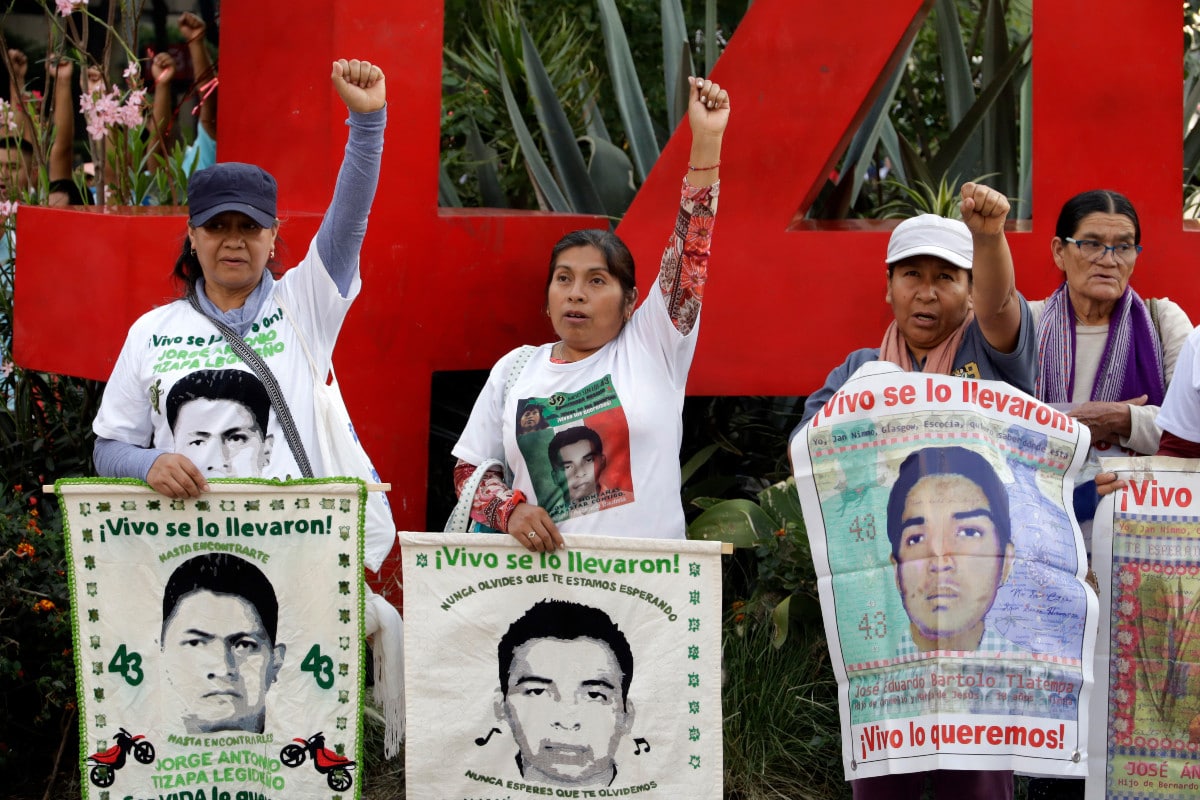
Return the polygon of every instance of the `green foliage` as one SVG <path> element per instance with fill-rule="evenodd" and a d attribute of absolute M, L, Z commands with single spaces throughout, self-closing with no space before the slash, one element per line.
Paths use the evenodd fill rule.
<path fill-rule="evenodd" d="M 473 6 L 452 2 L 447 4 L 441 157 L 446 174 L 438 194 L 442 202 L 606 214 L 619 219 L 636 191 L 635 175 L 643 180 L 685 107 L 687 73 L 692 69 L 694 50 L 710 45 L 708 64 L 725 44 L 721 31 L 732 29 L 716 12 L 714 2 L 699 3 L 662 0 L 657 13 L 635 0 L 575 0 L 559 4 L 540 4 L 522 0 L 493 0 Z M 703 13 L 708 28 L 690 42 L 686 18 Z M 659 66 L 662 80 L 652 80 L 648 72 Z M 539 124 L 536 130 L 527 121 L 535 116 Z M 596 64 L 603 62 L 608 70 L 602 74 Z"/>
<path fill-rule="evenodd" d="M 913 181 L 910 186 L 898 181 L 888 180 L 884 183 L 898 195 L 895 199 L 881 205 L 875 210 L 874 215 L 880 218 L 905 218 L 921 214 L 928 213 L 961 220 L 959 181 L 958 177 L 948 178 L 943 174 L 935 187 L 920 181 Z M 972 182 L 985 182 L 991 175 L 983 175 L 972 179 Z"/>
<path fill-rule="evenodd" d="M 763 619 L 740 610 L 731 612 L 724 627 L 724 735 L 725 797 L 734 800 L 831 800 L 850 797 L 849 784 L 843 781 L 836 685 L 819 627 L 794 638 L 781 648 L 772 647 L 769 628 Z"/>
<path fill-rule="evenodd" d="M 67 764 L 76 763 L 71 753 L 77 740 L 77 728 L 73 723 L 75 711 L 74 665 L 63 548 L 58 513 L 40 501 L 41 485 L 8 487 L 0 496 L 0 631 L 0 767 L 10 788 L 33 785 L 53 771 L 55 753 L 65 745 Z"/>
<path fill-rule="evenodd" d="M 1023 142 L 1028 142 L 1029 121 L 1022 98 L 1028 90 L 1031 7 L 1028 2 L 999 3 L 986 0 L 939 0 L 874 107 L 870 110 L 843 159 L 839 181 L 826 187 L 809 213 L 812 218 L 840 218 L 846 216 L 893 216 L 912 201 L 907 188 L 935 187 L 944 182 L 957 192 L 955 175 L 987 173 L 996 178 L 992 185 L 1019 200 L 1014 205 L 1027 216 L 1029 176 L 1028 154 L 1019 152 Z M 887 164 L 890 180 L 879 180 L 876 167 Z"/>
<path fill-rule="evenodd" d="M 584 27 L 564 8 L 533 18 L 522 16 L 520 0 L 494 0 L 480 5 L 478 28 L 466 27 L 453 47 L 449 35 L 444 53 L 442 137 L 443 159 L 451 178 L 467 177 L 455 187 L 465 205 L 477 205 L 482 198 L 478 183 L 468 180 L 480 162 L 471 153 L 467 142 L 474 128 L 482 135 L 482 140 L 496 155 L 495 170 L 509 207 L 539 207 L 537 194 L 520 162 L 521 147 L 510 119 L 533 119 L 535 114 L 533 97 L 526 87 L 522 19 L 527 20 L 530 39 L 536 44 L 546 75 L 572 130 L 583 132 L 587 106 L 594 96 L 597 70 L 587 56 Z M 502 90 L 502 75 L 508 76 L 516 114 L 510 117 Z M 544 142 L 540 131 L 531 133 L 534 146 L 539 152 Z"/>

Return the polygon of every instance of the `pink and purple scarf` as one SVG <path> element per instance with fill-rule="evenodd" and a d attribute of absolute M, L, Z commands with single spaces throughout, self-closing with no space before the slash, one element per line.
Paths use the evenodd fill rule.
<path fill-rule="evenodd" d="M 1161 405 L 1166 390 L 1161 339 L 1145 302 L 1128 286 L 1110 316 L 1108 334 L 1090 400 L 1111 402 L 1133 399 L 1145 394 L 1149 405 Z M 1046 403 L 1067 403 L 1071 401 L 1074 385 L 1074 358 L 1076 342 L 1075 315 L 1065 282 L 1047 299 L 1038 328 L 1039 368 L 1036 385 L 1036 396 Z"/>

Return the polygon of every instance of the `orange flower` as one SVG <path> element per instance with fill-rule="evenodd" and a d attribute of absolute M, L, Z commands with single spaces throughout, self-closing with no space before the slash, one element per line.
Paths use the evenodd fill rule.
<path fill-rule="evenodd" d="M 775 533 L 776 537 L 782 538 L 787 536 L 787 532 L 785 528 L 779 528 Z"/>
<path fill-rule="evenodd" d="M 42 599 L 36 602 L 33 609 L 37 612 L 48 612 L 56 610 L 55 604 L 51 601 L 47 599 Z"/>
<path fill-rule="evenodd" d="M 745 601 L 737 600 L 732 603 L 731 606 L 732 610 L 737 610 L 745 606 Z"/>
<path fill-rule="evenodd" d="M 19 557 L 33 557 L 36 552 L 34 547 L 28 541 L 23 541 L 16 547 L 16 555 Z"/>
<path fill-rule="evenodd" d="M 746 615 L 743 613 L 739 613 L 734 616 L 734 623 L 740 623 L 745 619 Z"/>

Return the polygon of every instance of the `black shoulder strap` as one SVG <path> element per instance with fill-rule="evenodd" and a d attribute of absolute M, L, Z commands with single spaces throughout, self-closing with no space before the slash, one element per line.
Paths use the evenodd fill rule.
<path fill-rule="evenodd" d="M 290 449 L 303 477 L 309 478 L 313 477 L 313 471 L 294 421 L 275 377 L 270 369 L 258 354 L 235 331 L 222 321 L 206 314 L 201 306 L 195 293 L 190 291 L 187 296 L 188 301 L 195 310 L 211 322 L 219 330 L 230 346 L 252 370 L 262 382 L 281 426 Z"/>

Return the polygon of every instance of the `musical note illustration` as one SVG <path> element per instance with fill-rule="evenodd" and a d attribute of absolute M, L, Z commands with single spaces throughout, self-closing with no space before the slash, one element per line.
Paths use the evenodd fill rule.
<path fill-rule="evenodd" d="M 501 732 L 499 728 L 493 727 L 485 737 L 478 737 L 474 740 L 476 745 L 481 747 L 487 744 L 492 736 L 493 734 Z"/>
<path fill-rule="evenodd" d="M 643 751 L 644 746 L 644 752 L 650 752 L 651 747 L 646 738 L 639 737 L 634 739 L 634 742 L 636 746 L 635 755 L 640 755 Z"/>

